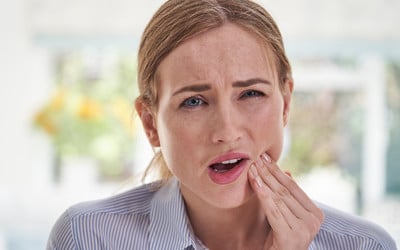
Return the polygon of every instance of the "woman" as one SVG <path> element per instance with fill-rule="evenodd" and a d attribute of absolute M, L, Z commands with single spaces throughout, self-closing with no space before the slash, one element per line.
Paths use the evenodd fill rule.
<path fill-rule="evenodd" d="M 239 0 L 170 0 L 165 3 L 154 16 L 144 32 L 139 50 L 139 72 L 138 76 L 140 93 L 135 105 L 151 145 L 159 149 L 150 167 L 160 172 L 161 181 L 145 185 L 111 198 L 75 206 L 66 211 L 56 223 L 48 243 L 48 249 L 395 249 L 394 243 L 388 234 L 375 225 L 336 211 L 311 201 L 290 176 L 282 172 L 277 164 L 282 149 L 283 129 L 287 123 L 293 86 L 290 65 L 285 54 L 280 33 L 272 18 L 263 8 L 251 1 Z"/>

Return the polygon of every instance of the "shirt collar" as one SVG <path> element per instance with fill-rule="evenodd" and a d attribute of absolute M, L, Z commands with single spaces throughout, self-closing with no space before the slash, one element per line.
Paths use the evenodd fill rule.
<path fill-rule="evenodd" d="M 173 176 L 168 182 L 157 191 L 151 203 L 150 217 L 149 234 L 150 249 L 173 249 L 192 249 L 190 248 L 199 249 L 197 242 L 190 225 L 190 223 L 186 213 L 185 207 L 181 193 L 180 193 L 178 180 Z"/>

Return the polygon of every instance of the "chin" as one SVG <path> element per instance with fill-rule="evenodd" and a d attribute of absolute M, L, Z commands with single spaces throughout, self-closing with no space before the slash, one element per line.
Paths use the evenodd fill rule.
<path fill-rule="evenodd" d="M 228 209 L 240 207 L 244 205 L 250 201 L 251 199 L 255 197 L 255 194 L 248 183 L 247 181 L 245 184 L 239 186 L 233 187 L 228 187 L 228 186 L 222 191 L 215 195 L 213 198 L 215 206 L 222 209 Z"/>

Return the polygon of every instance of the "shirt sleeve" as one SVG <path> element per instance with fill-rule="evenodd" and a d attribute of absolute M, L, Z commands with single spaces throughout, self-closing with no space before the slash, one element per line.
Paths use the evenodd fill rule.
<path fill-rule="evenodd" d="M 69 215 L 67 209 L 60 217 L 56 222 L 52 229 L 48 240 L 46 249 L 49 250 L 70 250 L 77 249 L 75 246 L 75 242 L 73 236 L 71 223 L 71 219 Z"/>
<path fill-rule="evenodd" d="M 388 232 L 380 226 L 359 216 L 352 215 L 317 202 L 315 203 L 324 211 L 325 217 L 323 224 L 321 225 L 320 232 L 318 233 L 309 249 L 357 249 L 390 250 L 396 250 L 397 248 L 394 240 Z"/>

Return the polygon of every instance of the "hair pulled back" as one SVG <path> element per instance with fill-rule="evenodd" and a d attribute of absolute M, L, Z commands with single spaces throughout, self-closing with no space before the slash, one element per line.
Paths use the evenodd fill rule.
<path fill-rule="evenodd" d="M 281 87 L 287 79 L 291 79 L 291 67 L 285 53 L 281 34 L 275 22 L 269 13 L 262 7 L 253 1 L 247 0 L 169 0 L 162 5 L 154 15 L 148 24 L 144 31 L 139 48 L 138 57 L 138 77 L 139 93 L 138 100 L 147 106 L 152 112 L 157 112 L 158 98 L 158 86 L 156 74 L 158 67 L 163 59 L 183 42 L 190 38 L 207 31 L 222 26 L 225 22 L 230 22 L 240 26 L 257 35 L 265 45 L 271 49 L 278 75 L 279 83 Z M 162 156 L 161 151 L 155 153 L 155 155 L 148 167 L 143 178 L 144 179 L 151 169 L 157 170 L 160 178 L 165 180 L 172 176 L 165 163 Z"/>

